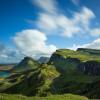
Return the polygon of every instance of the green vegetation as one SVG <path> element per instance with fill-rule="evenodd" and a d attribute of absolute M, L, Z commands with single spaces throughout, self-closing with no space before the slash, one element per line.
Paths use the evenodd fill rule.
<path fill-rule="evenodd" d="M 28 97 L 20 95 L 12 95 L 4 94 L 0 94 L 0 100 L 89 100 L 85 97 L 76 95 L 69 94 L 61 95 L 55 95 L 44 97 Z"/>
<path fill-rule="evenodd" d="M 92 61 L 92 60 L 99 61 L 100 62 L 100 55 L 92 54 L 92 53 L 88 52 L 89 50 L 88 51 L 84 51 L 83 52 L 79 50 L 78 51 L 69 50 L 69 49 L 60 49 L 60 50 L 58 50 L 55 52 L 55 54 L 61 55 L 62 57 L 64 57 L 64 58 L 76 58 L 79 59 L 80 61 L 84 61 L 85 62 L 85 61 Z M 99 50 L 99 54 L 100 54 L 100 50 Z M 91 49 L 90 50 L 91 50 Z"/>
<path fill-rule="evenodd" d="M 92 84 L 95 82 L 100 80 L 100 76 L 96 76 L 82 75 L 70 75 L 66 74 L 68 75 L 64 74 L 63 76 L 63 74 L 58 77 L 60 78 L 56 78 L 52 85 L 53 88 L 52 89 L 53 93 L 58 94 L 68 93 L 79 94 L 85 95 L 89 97 L 87 94 L 83 94 L 89 92 L 88 89 L 91 88 L 92 88 Z M 93 90 L 91 91 L 95 91 L 97 90 Z M 99 88 L 100 90 L 100 87 Z"/>
<path fill-rule="evenodd" d="M 51 95 L 50 88 L 51 85 L 53 80 L 54 79 L 59 76 L 59 74 L 56 70 L 54 66 L 45 64 L 44 64 L 40 66 L 36 69 L 30 70 L 20 73 L 12 74 L 10 77 L 6 78 L 4 82 L 2 84 L 1 82 L 0 88 L 0 92 L 8 93 L 12 93 L 13 95 L 13 93 L 18 94 L 29 95 L 27 96 L 31 95 L 44 96 Z"/>
<path fill-rule="evenodd" d="M 18 72 L 16 73 L 29 70 L 34 69 L 36 69 L 39 65 L 39 63 L 31 58 L 32 57 L 25 57 L 21 62 L 12 69 L 12 72 Z"/>
<path fill-rule="evenodd" d="M 100 67 L 100 59 L 99 54 L 100 56 L 100 50 L 96 50 L 96 53 L 95 50 L 88 49 L 84 49 L 75 51 L 66 49 L 62 49 L 58 50 L 54 53 L 53 54 L 50 59 L 49 64 L 51 64 L 55 66 L 56 68 L 61 74 L 59 77 L 54 80 L 51 87 L 52 87 L 52 92 L 55 94 L 61 94 L 68 93 L 84 95 L 90 98 L 100 98 L 98 94 L 97 96 L 97 93 L 100 88 L 97 84 L 98 87 L 99 88 L 92 89 L 92 86 L 96 85 L 97 83 L 96 82 L 100 81 L 100 73 L 99 75 Z"/>
<path fill-rule="evenodd" d="M 85 49 L 80 50 L 80 49 L 76 51 L 71 50 L 67 49 L 60 49 L 55 52 L 53 54 L 50 59 L 49 64 L 50 64 L 54 65 L 57 69 L 59 71 L 62 73 L 73 74 L 78 74 L 78 72 L 80 76 L 80 72 L 86 73 L 88 74 L 92 74 L 96 75 L 100 73 L 100 66 L 99 68 L 100 64 L 100 59 L 99 54 L 100 56 L 100 51 L 98 50 L 96 50 L 97 53 L 95 54 L 95 50 Z M 91 52 L 93 53 L 90 53 Z"/>
<path fill-rule="evenodd" d="M 38 86 L 38 91 L 37 95 L 39 96 L 43 96 L 50 95 L 52 94 L 50 90 L 52 88 L 50 87 L 54 79 L 58 77 L 59 75 L 59 74 L 56 70 L 54 66 L 45 64 L 44 63 L 41 67 L 41 72 L 39 76 L 40 78 L 40 76 L 43 77 L 44 81 L 44 82 L 39 88 Z"/>
<path fill-rule="evenodd" d="M 83 100 L 87 100 L 87 98 L 79 96 L 76 96 L 79 95 L 81 95 L 86 96 L 86 97 L 95 99 L 96 98 L 100 98 L 99 93 L 100 95 L 100 52 L 99 50 L 83 49 L 81 48 L 76 51 L 65 49 L 61 49 L 56 51 L 51 57 L 48 63 L 42 64 L 41 64 L 29 57 L 26 57 L 18 64 L 11 70 L 11 75 L 3 80 L 4 81 L 0 81 L 0 92 L 3 93 L 8 93 L 6 94 L 1 94 L 0 96 L 3 96 L 0 98 L 4 98 L 1 100 L 9 100 L 9 99 L 6 98 L 10 98 L 10 100 L 17 100 L 33 100 L 31 99 L 38 100 Z M 77 95 L 71 95 L 72 94 L 77 94 Z M 28 96 L 33 96 L 31 97 L 26 97 Z M 14 95 L 14 94 L 18 94 L 19 95 Z M 70 93 L 72 93 L 71 94 L 67 94 Z"/>

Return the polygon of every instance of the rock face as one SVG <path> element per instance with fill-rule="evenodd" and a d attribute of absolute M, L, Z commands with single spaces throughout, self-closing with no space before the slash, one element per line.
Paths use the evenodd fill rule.
<path fill-rule="evenodd" d="M 55 65 L 56 69 L 61 72 L 67 72 L 68 69 L 68 71 L 71 70 L 69 71 L 76 69 L 76 67 L 80 62 L 80 60 L 76 58 L 72 58 L 68 57 L 67 59 L 65 56 L 65 58 L 62 56 L 58 54 L 56 54 L 54 53 L 51 57 L 49 63 Z"/>
<path fill-rule="evenodd" d="M 67 71 L 67 70 L 71 72 L 71 70 L 76 70 L 80 72 L 82 72 L 86 74 L 95 75 L 100 75 L 100 60 L 99 53 L 100 55 L 100 50 L 88 49 L 79 48 L 77 51 L 74 51 L 66 49 L 57 50 L 51 57 L 49 63 L 55 65 L 58 70 L 63 71 Z"/>
<path fill-rule="evenodd" d="M 82 48 L 75 51 L 74 51 L 66 49 L 58 50 L 54 53 L 53 54 L 50 59 L 49 64 L 55 65 L 56 69 L 60 72 L 61 72 L 60 76 L 53 81 L 52 87 L 54 87 L 53 89 L 53 93 L 61 94 L 70 93 L 78 94 L 88 96 L 90 98 L 100 98 L 100 96 L 98 95 L 100 92 L 100 61 L 99 50 L 82 49 Z"/>
<path fill-rule="evenodd" d="M 79 71 L 86 73 L 84 74 L 93 75 L 100 75 L 100 62 L 92 61 L 88 61 L 86 62 L 81 63 L 78 67 L 79 69 Z"/>

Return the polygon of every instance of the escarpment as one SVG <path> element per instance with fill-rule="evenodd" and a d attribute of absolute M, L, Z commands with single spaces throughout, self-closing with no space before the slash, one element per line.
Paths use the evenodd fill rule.
<path fill-rule="evenodd" d="M 86 73 L 84 74 L 93 75 L 100 75 L 100 62 L 94 61 L 89 61 L 85 62 L 82 62 L 78 67 L 79 71 Z"/>
<path fill-rule="evenodd" d="M 71 70 L 76 70 L 80 72 L 82 72 L 86 74 L 100 75 L 100 59 L 99 55 L 96 55 L 99 54 L 100 52 L 100 50 L 84 49 L 80 48 L 76 51 L 75 51 L 67 49 L 62 49 L 58 50 L 54 53 L 53 54 L 50 59 L 49 63 L 52 64 L 54 64 L 57 69 L 61 71 L 65 71 L 65 72 L 70 69 Z M 95 53 L 97 54 L 95 55 L 94 55 Z"/>

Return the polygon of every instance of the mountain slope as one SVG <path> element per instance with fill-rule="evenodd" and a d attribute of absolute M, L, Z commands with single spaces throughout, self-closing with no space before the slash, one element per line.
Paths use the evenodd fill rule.
<path fill-rule="evenodd" d="M 36 69 L 39 65 L 39 63 L 31 58 L 32 57 L 25 57 L 25 58 L 10 71 L 15 72 L 20 72 L 29 70 L 34 69 Z"/>
<path fill-rule="evenodd" d="M 57 70 L 61 73 L 59 77 L 54 80 L 52 85 L 53 89 L 52 90 L 54 94 L 61 94 L 70 93 L 82 95 L 88 96 L 90 98 L 100 98 L 98 94 L 100 90 L 99 83 L 100 85 L 100 56 L 96 55 L 98 54 L 96 53 L 97 54 L 93 53 L 94 54 L 88 53 L 92 51 L 93 52 L 97 51 L 98 50 L 94 50 L 88 49 L 88 52 L 86 50 L 85 52 L 81 51 L 80 50 L 76 51 L 65 49 L 60 49 L 53 53 L 53 54 L 50 59 L 49 64 L 51 64 L 55 66 Z M 94 89 L 91 88 L 94 87 Z M 100 51 L 99 49 L 98 52 Z M 96 88 L 97 87 L 99 88 Z"/>
<path fill-rule="evenodd" d="M 99 55 L 92 53 L 94 54 L 88 53 L 91 52 L 96 52 L 94 51 L 96 50 L 89 49 L 88 52 L 84 50 L 88 50 L 86 49 L 82 49 L 86 52 L 83 52 L 83 51 L 79 49 L 76 51 L 71 50 L 67 49 L 60 49 L 55 52 L 53 54 L 50 59 L 49 64 L 51 64 L 55 66 L 56 66 L 56 67 L 59 71 L 68 72 L 66 73 L 70 72 L 71 73 L 72 71 L 72 74 L 74 70 L 76 72 L 80 71 L 85 73 L 85 72 L 92 74 L 100 74 L 98 70 L 98 73 L 90 70 L 91 69 L 95 70 L 96 72 L 99 68 L 100 70 L 100 55 L 98 54 Z M 88 70 L 87 68 L 88 66 L 89 66 Z M 100 51 L 100 50 L 98 50 L 99 53 Z M 97 49 L 96 51 L 97 53 Z M 87 71 L 85 70 L 87 69 Z M 88 63 L 89 62 L 91 63 Z"/>
<path fill-rule="evenodd" d="M 0 88 L 0 92 L 6 93 L 17 94 L 21 94 L 31 96 L 31 95 L 34 96 L 36 95 L 41 96 L 45 96 L 51 94 L 50 89 L 50 85 L 51 87 L 52 82 L 55 78 L 59 76 L 59 74 L 56 70 L 55 67 L 54 67 L 50 65 L 45 65 L 47 64 L 43 65 L 40 66 L 36 69 L 31 70 L 19 73 L 14 74 L 7 78 L 4 83 L 1 84 Z"/>

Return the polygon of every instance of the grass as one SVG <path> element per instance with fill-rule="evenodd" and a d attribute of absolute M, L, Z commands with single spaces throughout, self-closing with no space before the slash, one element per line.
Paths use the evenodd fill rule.
<path fill-rule="evenodd" d="M 43 96 L 50 95 L 51 94 L 50 91 L 50 86 L 52 83 L 53 79 L 59 76 L 59 74 L 56 70 L 55 67 L 50 65 L 44 64 L 45 65 L 41 66 L 42 70 L 41 71 L 41 75 L 40 73 L 39 77 L 42 76 L 44 81 L 44 83 L 39 87 L 38 88 L 38 94 L 36 95 Z"/>
<path fill-rule="evenodd" d="M 50 87 L 53 81 L 53 79 L 59 76 L 59 73 L 54 66 L 45 64 L 44 64 L 39 67 L 39 68 L 25 72 L 16 74 L 11 74 L 13 75 L 9 77 L 4 80 L 5 81 L 1 83 L 0 86 L 0 92 L 5 91 L 5 93 L 17 93 L 25 95 L 29 95 L 31 94 L 33 97 L 33 95 L 40 96 L 44 96 L 52 94 L 50 92 Z M 35 93 L 33 94 L 30 93 Z M 36 92 L 33 92 L 34 91 Z"/>
<path fill-rule="evenodd" d="M 65 50 L 63 49 L 64 50 L 60 49 L 62 50 L 58 50 L 54 53 L 62 56 L 65 58 L 69 58 L 67 57 L 73 58 L 77 58 L 81 61 L 85 61 L 83 62 L 87 61 L 91 61 L 94 60 L 100 62 L 100 56 L 99 55 L 91 54 L 87 52 L 83 52 L 70 50 L 66 49 Z"/>
<path fill-rule="evenodd" d="M 61 95 L 54 95 L 46 97 L 28 97 L 20 95 L 4 94 L 0 94 L 0 100 L 89 100 L 85 97 L 76 95 L 69 94 Z"/>

